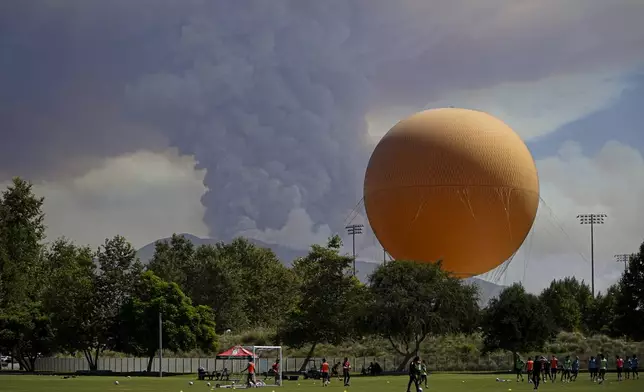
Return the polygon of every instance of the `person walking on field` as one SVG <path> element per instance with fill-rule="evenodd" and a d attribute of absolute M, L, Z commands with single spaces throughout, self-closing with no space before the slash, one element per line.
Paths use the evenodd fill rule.
<path fill-rule="evenodd" d="M 255 365 L 254 360 L 252 356 L 248 356 L 248 364 L 246 368 L 242 372 L 246 371 L 248 372 L 247 379 L 247 384 L 250 388 L 251 387 L 255 386 L 256 381 L 255 380 Z"/>
<path fill-rule="evenodd" d="M 532 382 L 534 386 L 533 390 L 538 390 L 540 383 L 542 377 L 541 370 L 544 365 L 545 361 L 544 357 L 539 358 L 535 356 L 534 369 L 534 370 L 532 374 Z"/>
<path fill-rule="evenodd" d="M 278 359 L 276 359 L 272 366 L 272 370 L 274 374 L 275 380 L 275 384 L 277 385 L 281 385 L 280 382 L 280 360 Z"/>
<path fill-rule="evenodd" d="M 631 370 L 633 377 L 633 379 L 639 379 L 639 374 L 638 370 L 639 362 L 637 355 L 633 354 L 631 360 Z"/>
<path fill-rule="evenodd" d="M 606 375 L 608 362 L 606 358 L 602 353 L 600 356 L 599 381 L 599 385 L 605 381 L 605 377 Z"/>
<path fill-rule="evenodd" d="M 526 364 L 526 370 L 528 381 L 528 383 L 532 383 L 533 374 L 534 366 L 534 362 L 531 357 L 529 357 Z"/>
<path fill-rule="evenodd" d="M 622 381 L 623 379 L 623 375 L 624 361 L 618 354 L 616 357 L 617 381 Z"/>
<path fill-rule="evenodd" d="M 519 382 L 519 378 L 523 383 L 524 379 L 523 374 L 523 370 L 525 366 L 524 362 L 518 354 L 515 354 L 515 367 L 516 379 L 517 377 L 516 382 Z"/>
<path fill-rule="evenodd" d="M 571 360 L 569 355 L 565 357 L 562 373 L 561 371 L 561 375 L 560 380 L 562 382 L 568 382 L 571 380 L 571 376 L 572 360 Z"/>
<path fill-rule="evenodd" d="M 542 380 L 545 384 L 548 381 L 550 373 L 550 363 L 546 356 L 542 356 L 542 365 L 541 369 L 543 375 Z"/>
<path fill-rule="evenodd" d="M 579 373 L 580 367 L 580 361 L 578 356 L 576 356 L 575 359 L 572 364 L 572 370 L 571 377 L 570 381 L 576 381 L 577 378 Z"/>
<path fill-rule="evenodd" d="M 419 391 L 419 386 L 420 376 L 421 370 L 420 357 L 416 356 L 409 364 L 409 380 L 407 388 L 407 392 L 411 392 L 410 390 L 412 383 L 415 387 L 415 391 Z"/>
<path fill-rule="evenodd" d="M 424 383 L 425 388 L 429 388 L 428 387 L 427 368 L 426 363 L 423 359 L 421 362 L 421 373 L 420 384 Z"/>
<path fill-rule="evenodd" d="M 552 383 L 556 382 L 557 378 L 558 364 L 558 358 L 554 355 L 553 354 L 550 363 L 551 367 L 550 368 L 549 378 Z"/>
<path fill-rule="evenodd" d="M 347 357 L 345 357 L 342 365 L 343 367 L 343 372 L 344 386 L 349 386 L 350 384 L 350 372 L 351 366 L 349 361 Z"/>
<path fill-rule="evenodd" d="M 330 378 L 329 371 L 330 370 L 329 365 L 325 358 L 323 358 L 323 362 L 321 366 L 321 375 L 323 386 L 328 386 L 330 382 Z"/>

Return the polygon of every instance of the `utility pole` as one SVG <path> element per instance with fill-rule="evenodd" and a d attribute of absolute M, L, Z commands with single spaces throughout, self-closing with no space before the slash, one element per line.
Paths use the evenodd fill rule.
<path fill-rule="evenodd" d="M 162 352 L 163 348 L 162 331 L 162 313 L 160 310 L 158 315 L 159 327 L 159 377 L 162 378 L 162 363 L 163 357 Z"/>
<path fill-rule="evenodd" d="M 355 278 L 356 274 L 356 257 L 355 240 L 355 236 L 361 234 L 362 234 L 362 228 L 365 226 L 361 224 L 355 224 L 344 227 L 347 229 L 348 234 L 352 236 L 353 248 L 353 275 Z"/>
<path fill-rule="evenodd" d="M 591 258 L 591 286 L 593 299 L 595 295 L 595 286 L 594 282 L 595 278 L 594 267 L 594 226 L 597 225 L 604 224 L 605 218 L 607 218 L 607 215 L 602 213 L 598 214 L 590 213 L 592 214 L 583 214 L 577 215 L 577 219 L 579 220 L 581 225 L 590 225 L 590 236 Z"/>
<path fill-rule="evenodd" d="M 616 263 L 617 262 L 619 262 L 624 264 L 624 267 L 625 273 L 628 269 L 628 262 L 629 262 L 632 255 L 633 254 L 617 254 L 615 255 L 614 255 Z"/>

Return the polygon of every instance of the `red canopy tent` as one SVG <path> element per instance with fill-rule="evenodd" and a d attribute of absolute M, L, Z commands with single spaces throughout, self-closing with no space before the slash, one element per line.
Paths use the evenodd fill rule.
<path fill-rule="evenodd" d="M 257 358 L 259 357 L 240 345 L 236 345 L 220 353 L 216 357 L 216 359 L 231 360 L 237 359 L 240 360 L 246 359 L 250 357 Z"/>

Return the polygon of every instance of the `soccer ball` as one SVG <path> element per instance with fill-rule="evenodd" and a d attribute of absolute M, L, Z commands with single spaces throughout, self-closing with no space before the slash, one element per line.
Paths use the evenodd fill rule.
<path fill-rule="evenodd" d="M 190 380 L 189 385 L 193 385 L 193 381 L 191 381 Z"/>
<path fill-rule="evenodd" d="M 419 392 L 423 392 L 423 390 L 420 386 L 417 391 Z"/>
<path fill-rule="evenodd" d="M 209 382 L 208 381 L 207 386 L 211 386 L 211 383 Z"/>
<path fill-rule="evenodd" d="M 115 385 L 119 385 L 119 381 L 115 381 L 114 383 Z"/>

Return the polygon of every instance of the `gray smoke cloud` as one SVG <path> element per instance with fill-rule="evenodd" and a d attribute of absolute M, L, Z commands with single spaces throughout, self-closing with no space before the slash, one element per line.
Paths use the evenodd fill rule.
<path fill-rule="evenodd" d="M 367 140 L 365 114 L 378 108 L 400 105 L 419 107 L 448 89 L 484 87 L 503 81 L 532 80 L 558 72 L 610 66 L 642 56 L 641 12 L 637 11 L 638 1 L 605 2 L 569 1 L 472 1 L 434 2 L 422 0 L 289 1 L 233 0 L 203 1 L 5 1 L 0 3 L 0 45 L 5 56 L 0 68 L 0 137 L 5 141 L 0 148 L 0 176 L 17 171 L 39 176 L 64 175 L 92 164 L 92 159 L 144 148 L 178 147 L 182 153 L 196 156 L 198 167 L 207 169 L 205 183 L 209 190 L 202 200 L 207 209 L 205 220 L 214 237 L 226 239 L 246 229 L 282 228 L 291 209 L 304 208 L 317 225 L 328 224 L 340 230 L 346 215 L 360 198 L 362 177 L 371 146 Z M 596 34 L 587 34 L 590 25 Z"/>

